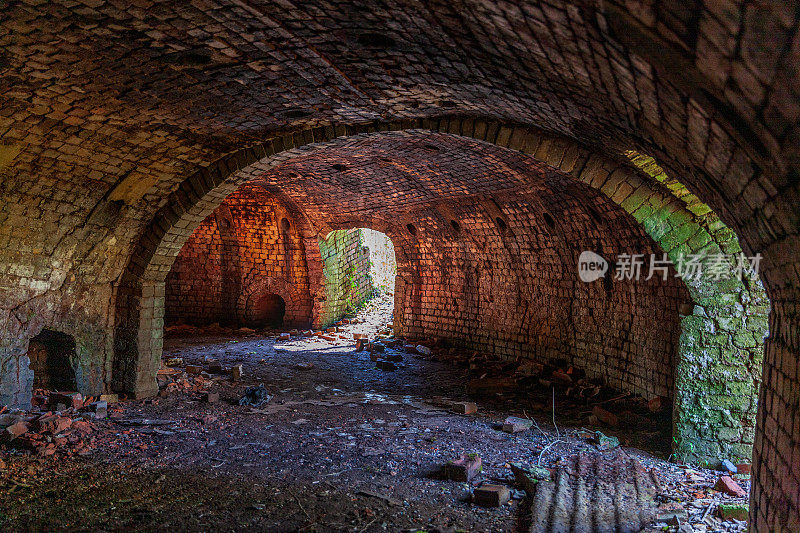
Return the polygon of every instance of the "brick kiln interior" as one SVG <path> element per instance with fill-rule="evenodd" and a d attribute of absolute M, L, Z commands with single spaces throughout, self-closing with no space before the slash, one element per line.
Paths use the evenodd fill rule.
<path fill-rule="evenodd" d="M 3 434 L 0 474 L 7 485 L 31 491 L 31 509 L 47 508 L 45 492 L 16 476 L 36 457 L 88 455 L 100 429 L 134 443 L 138 459 L 172 444 L 138 440 L 176 437 L 194 419 L 196 435 L 230 430 L 229 416 L 269 416 L 236 404 L 246 389 L 266 379 L 274 403 L 337 411 L 339 399 L 286 397 L 293 390 L 374 394 L 397 393 L 387 401 L 408 406 L 446 394 L 433 377 L 441 374 L 452 395 L 488 393 L 485 416 L 528 416 L 519 399 L 553 411 L 536 450 L 550 462 L 560 438 L 555 407 L 579 399 L 571 432 L 590 422 L 606 430 L 627 425 L 647 441 L 636 410 L 613 411 L 617 397 L 586 397 L 602 387 L 659 414 L 659 434 L 673 460 L 700 468 L 753 467 L 739 514 L 756 532 L 800 529 L 800 414 L 797 307 L 800 272 L 797 72 L 800 19 L 795 2 L 489 2 L 365 3 L 239 1 L 10 1 L 0 16 L 0 410 Z M 162 429 L 111 431 L 115 424 L 137 428 L 130 414 L 164 416 L 194 393 L 204 413 Z M 10 489 L 0 499 L 0 526 L 33 520 Z M 478 528 L 508 527 L 508 515 L 468 515 L 459 507 L 451 522 Z M 609 266 L 606 277 L 584 281 L 584 252 L 592 252 Z M 397 453 L 409 420 L 386 411 L 372 418 L 398 424 L 391 449 Z M 296 527 L 313 527 L 321 519 L 293 496 Z M 373 265 L 378 242 L 390 247 L 397 266 L 379 271 Z M 613 275 L 632 257 L 647 257 L 641 277 Z M 420 503 L 401 525 L 415 527 L 435 512 Z M 357 509 L 356 530 L 381 526 L 381 519 Z M 744 258 L 759 258 L 759 270 L 727 278 Z M 570 468 L 604 470 L 602 460 L 575 457 Z M 420 457 L 434 457 L 443 422 L 425 428 L 436 434 Z M 303 443 L 299 422 L 280 418 L 281 429 Z M 345 450 L 349 439 L 333 433 L 320 443 Z M 514 458 L 497 455 L 487 470 L 494 475 Z M 697 276 L 685 277 L 686 256 L 699 257 Z M 506 442 L 518 454 L 531 453 L 520 436 Z M 112 464 L 129 452 L 105 449 L 104 464 Z M 473 437 L 483 431 L 462 421 L 451 426 Z M 395 458 L 384 460 L 386 480 L 396 475 Z M 199 461 L 232 458 L 207 453 L 193 449 Z M 713 501 L 702 519 L 725 516 Z M 261 441 L 286 442 L 280 433 L 260 435 Z M 406 385 L 416 393 L 412 400 L 399 398 Z M 159 469 L 150 463 L 138 485 Z M 90 464 L 87 477 L 103 469 Z"/>

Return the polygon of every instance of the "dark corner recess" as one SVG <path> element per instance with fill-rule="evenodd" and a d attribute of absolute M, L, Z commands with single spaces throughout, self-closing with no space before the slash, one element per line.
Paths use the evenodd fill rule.
<path fill-rule="evenodd" d="M 59 391 L 77 391 L 76 377 L 73 365 L 77 357 L 76 342 L 73 336 L 61 332 L 45 329 L 30 340 L 27 354 L 30 360 L 30 367 L 34 374 L 34 387 Z"/>

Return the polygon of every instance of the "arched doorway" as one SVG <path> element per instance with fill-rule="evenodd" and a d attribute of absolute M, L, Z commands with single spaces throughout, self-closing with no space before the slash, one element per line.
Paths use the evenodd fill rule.
<path fill-rule="evenodd" d="M 266 293 L 251 298 L 252 304 L 248 305 L 245 315 L 245 321 L 248 326 L 258 328 L 277 328 L 283 325 L 284 319 L 286 312 L 286 303 L 282 297 L 273 293 Z"/>

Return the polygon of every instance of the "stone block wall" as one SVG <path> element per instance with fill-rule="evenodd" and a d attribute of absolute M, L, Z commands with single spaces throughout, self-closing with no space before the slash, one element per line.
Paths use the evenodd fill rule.
<path fill-rule="evenodd" d="M 309 287 L 309 274 L 303 238 L 298 231 L 296 219 L 282 203 L 258 187 L 241 189 L 226 198 L 223 204 L 198 226 L 182 248 L 166 280 L 166 323 L 207 324 L 217 322 L 224 325 L 262 327 L 273 324 L 266 315 L 271 300 L 278 296 L 286 306 L 282 325 L 289 327 L 308 327 L 312 321 L 312 299 Z"/>
<path fill-rule="evenodd" d="M 318 240 L 323 267 L 322 282 L 324 289 L 315 323 L 321 327 L 325 327 L 357 309 L 365 302 L 375 295 L 376 289 L 371 269 L 370 249 L 364 244 L 363 231 L 359 228 L 346 230 L 337 230 Z"/>

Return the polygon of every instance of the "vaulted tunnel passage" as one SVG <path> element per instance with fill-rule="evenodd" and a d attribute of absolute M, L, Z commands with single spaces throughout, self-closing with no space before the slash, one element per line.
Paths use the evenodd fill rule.
<path fill-rule="evenodd" d="M 621 391 L 668 399 L 673 406 L 673 451 L 682 462 L 752 462 L 748 523 L 755 532 L 800 529 L 800 405 L 798 363 L 798 172 L 797 5 L 785 3 L 681 2 L 393 2 L 380 7 L 313 2 L 295 6 L 264 1 L 189 3 L 164 2 L 9 2 L 0 25 L 0 404 L 29 408 L 37 369 L 42 379 L 41 335 L 59 331 L 75 341 L 70 356 L 76 386 L 85 397 L 118 392 L 132 399 L 118 409 L 156 412 L 174 400 L 136 401 L 159 393 L 165 325 L 245 324 L 267 308 L 268 294 L 284 300 L 283 328 L 320 327 L 322 263 L 300 263 L 331 232 L 367 227 L 389 235 L 397 253 L 394 334 L 446 350 L 517 362 L 562 360 Z M 635 255 L 659 259 L 667 278 L 579 280 L 582 251 L 595 252 L 615 272 Z M 57 435 L 32 428 L 6 450 L 54 450 Z M 35 497 L 28 516 L 6 490 L 0 502 L 11 526 L 37 524 Z M 687 256 L 697 256 L 705 274 L 687 281 L 676 278 Z M 416 370 L 412 368 L 370 384 L 399 391 Z M 237 211 L 236 198 L 261 204 L 270 197 L 258 220 Z M 279 251 L 272 262 L 246 253 L 271 242 Z M 384 483 L 400 487 L 391 458 L 386 458 Z M 296 528 L 313 523 L 290 498 Z M 503 529 L 506 524 L 469 522 L 467 529 Z M 760 260 L 757 275 L 738 261 Z M 721 280 L 715 273 L 732 270 L 743 275 Z M 375 525 L 359 516 L 357 529 Z"/>

